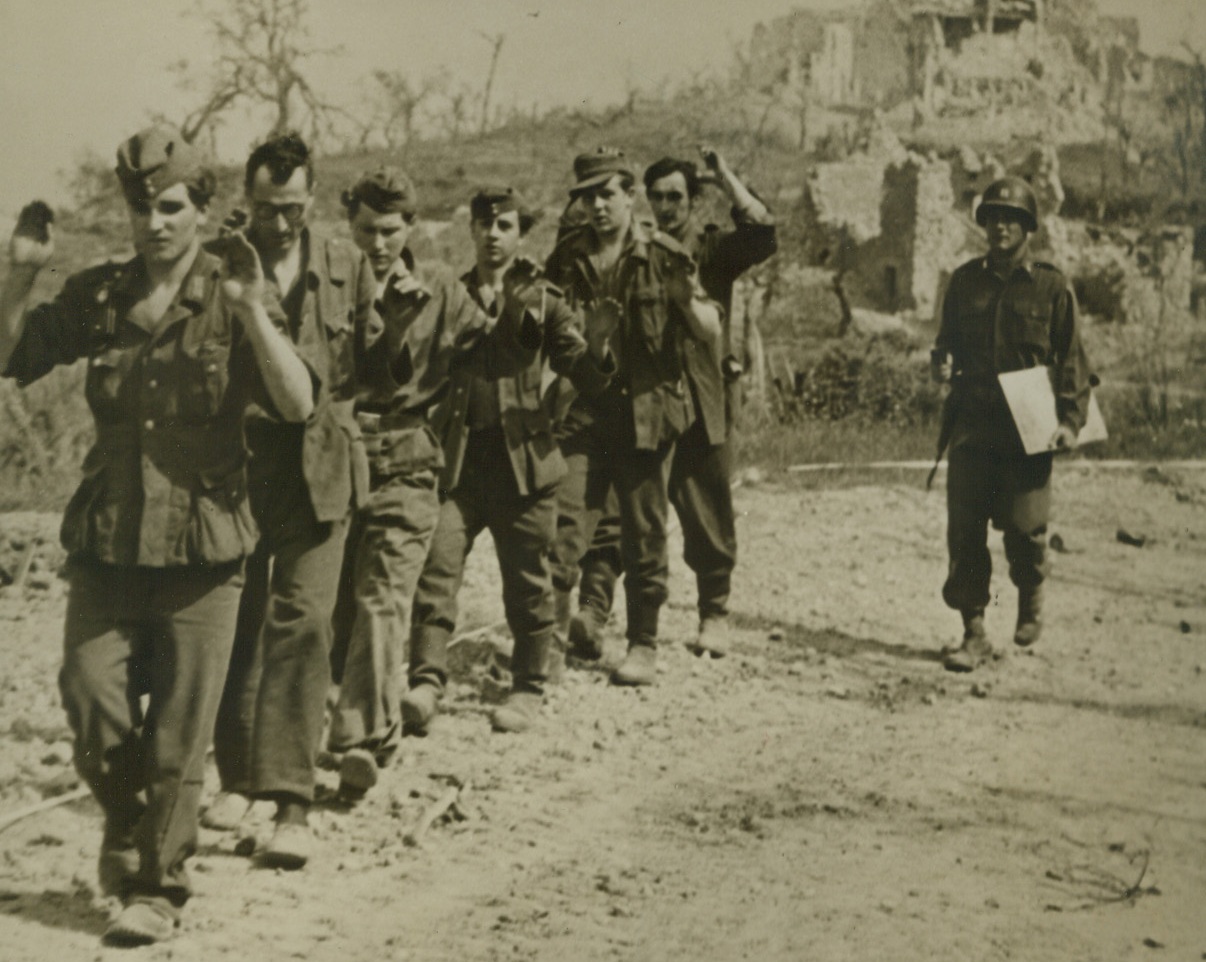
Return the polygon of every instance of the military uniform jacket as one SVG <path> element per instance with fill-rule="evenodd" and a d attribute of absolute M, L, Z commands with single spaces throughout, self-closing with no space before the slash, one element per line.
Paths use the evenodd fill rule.
<path fill-rule="evenodd" d="M 533 364 L 544 335 L 538 319 L 528 315 L 517 321 L 504 314 L 496 325 L 449 269 L 441 264 L 417 265 L 408 249 L 402 257 L 418 289 L 407 290 L 403 278 L 388 279 L 377 306 L 384 330 L 373 342 L 363 341 L 359 349 L 365 374 L 358 410 L 364 424 L 379 423 L 382 431 L 406 430 L 406 434 L 382 444 L 366 439 L 372 476 L 377 478 L 426 468 L 439 469 L 445 464 L 439 437 L 446 437 L 452 408 L 448 401 L 453 374 L 493 379 L 517 374 Z"/>
<path fill-rule="evenodd" d="M 544 360 L 556 374 L 567 377 L 578 391 L 590 397 L 605 389 L 616 369 L 613 361 L 600 366 L 591 355 L 579 330 L 580 320 L 555 286 L 542 281 L 542 346 L 534 361 L 515 376 L 502 378 L 493 383 L 510 462 L 521 495 L 533 494 L 558 482 L 568 470 L 554 437 L 552 417 L 541 401 Z M 440 488 L 449 492 L 457 485 L 469 435 L 469 398 L 477 377 L 460 371 L 453 377 L 443 442 L 445 466 Z M 476 304 L 485 311 L 474 269 L 459 278 Z"/>
<path fill-rule="evenodd" d="M 301 469 L 318 522 L 342 520 L 354 504 L 362 504 L 369 493 L 368 466 L 361 434 L 354 413 L 357 379 L 355 348 L 358 338 L 364 340 L 375 321 L 373 311 L 376 283 L 365 257 L 351 242 L 318 236 L 308 231 L 302 237 L 307 249 L 300 306 L 288 319 L 288 330 L 298 352 L 318 385 L 315 408 L 303 427 L 282 423 L 270 413 L 253 409 L 248 420 L 251 440 L 266 430 L 284 435 L 286 440 L 295 432 L 301 430 Z M 262 452 L 267 458 L 296 450 L 288 445 L 268 443 Z M 284 306 L 278 301 L 269 305 L 271 313 L 284 316 Z M 292 470 L 291 465 L 282 465 L 281 470 Z"/>
<path fill-rule="evenodd" d="M 246 494 L 243 418 L 250 403 L 271 407 L 248 339 L 219 296 L 219 259 L 200 250 L 171 306 L 152 329 L 127 316 L 146 283 L 142 258 L 93 268 L 70 277 L 55 301 L 33 308 L 4 374 L 25 386 L 57 367 L 87 357 L 85 395 L 95 421 L 96 439 L 83 464 L 83 480 L 67 506 L 62 527 L 62 543 L 71 556 L 124 566 L 168 567 L 220 563 L 240 559 L 252 550 L 258 537 Z"/>
<path fill-rule="evenodd" d="M 722 444 L 728 437 L 730 419 L 726 410 L 725 379 L 721 362 L 732 355 L 731 334 L 731 313 L 733 286 L 741 274 L 772 256 L 777 250 L 776 228 L 773 223 L 757 223 L 735 207 L 732 212 L 735 229 L 724 231 L 714 224 L 708 224 L 703 231 L 693 235 L 685 246 L 698 263 L 700 283 L 707 295 L 724 308 L 722 339 L 718 344 L 712 344 L 688 337 L 684 342 L 686 368 L 697 406 L 711 444 Z"/>
<path fill-rule="evenodd" d="M 610 390 L 621 392 L 630 408 L 638 449 L 653 450 L 676 439 L 694 420 L 694 409 L 684 376 L 684 342 L 692 336 L 678 306 L 670 300 L 663 282 L 677 258 L 689 256 L 682 246 L 665 234 L 634 223 L 617 264 L 615 290 L 623 311 L 617 338 L 618 372 Z M 563 290 L 571 306 L 584 312 L 588 319 L 595 304 L 608 294 L 590 258 L 592 237 L 589 227 L 566 232 L 548 259 L 546 272 L 551 281 Z M 576 425 L 587 425 L 597 416 L 590 399 L 579 397 L 573 402 L 571 417 Z"/>
<path fill-rule="evenodd" d="M 981 256 L 962 265 L 953 273 L 944 301 L 936 348 L 952 354 L 954 375 L 952 394 L 955 413 L 950 441 L 952 448 L 968 444 L 1020 455 L 1023 450 L 997 378 L 997 374 L 1044 365 L 1051 367 L 1059 421 L 1079 433 L 1087 416 L 1090 383 L 1087 359 L 1079 336 L 1075 298 L 1063 274 L 1053 266 L 1037 261 L 1022 261 L 1004 280 L 989 268 L 987 259 Z"/>

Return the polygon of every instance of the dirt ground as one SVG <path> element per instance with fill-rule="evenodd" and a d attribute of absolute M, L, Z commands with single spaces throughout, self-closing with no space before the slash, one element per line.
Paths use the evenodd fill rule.
<path fill-rule="evenodd" d="M 1055 530 L 1065 547 L 1054 559 L 1045 636 L 1031 655 L 1015 651 L 973 676 L 947 675 L 935 657 L 957 635 L 958 620 L 937 597 L 945 566 L 943 495 L 921 491 L 920 476 L 889 484 L 847 476 L 813 489 L 795 481 L 745 483 L 737 493 L 742 554 L 733 599 L 735 652 L 721 661 L 699 661 L 681 647 L 693 630 L 693 588 L 677 555 L 658 684 L 650 690 L 616 690 L 600 670 L 574 669 L 551 695 L 538 729 L 523 736 L 492 735 L 484 713 L 500 688 L 499 637 L 460 645 L 461 676 L 431 736 L 407 740 L 401 759 L 362 805 L 348 812 L 332 804 L 335 774 L 321 773 L 327 790 L 313 820 L 322 848 L 310 867 L 292 874 L 265 869 L 235 851 L 242 835 L 269 831 L 266 813 L 255 812 L 244 833 L 204 832 L 193 872 L 197 892 L 176 940 L 135 952 L 148 959 L 467 960 L 894 960 L 1181 960 L 1206 958 L 1206 471 L 1108 471 L 1078 463 L 1059 466 Z M 101 959 L 132 951 L 98 946 L 111 906 L 94 895 L 99 812 L 88 798 L 29 818 L 0 833 L 0 960 Z M 76 785 L 55 685 L 64 594 L 46 578 L 1 602 L 0 817 Z M 465 627 L 493 622 L 501 613 L 489 540 L 478 547 L 465 597 Z M 994 535 L 997 600 L 987 617 L 994 642 L 1009 649 L 1014 598 Z M 467 784 L 452 820 L 436 822 L 418 848 L 402 840 L 428 806 L 452 785 Z M 0 527 L 53 535 L 55 518 L 10 515 Z M 1118 528 L 1147 539 L 1141 548 L 1119 542 Z"/>

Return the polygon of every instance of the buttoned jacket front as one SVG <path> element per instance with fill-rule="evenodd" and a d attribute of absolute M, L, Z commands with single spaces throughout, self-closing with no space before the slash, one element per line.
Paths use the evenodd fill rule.
<path fill-rule="evenodd" d="M 534 361 L 516 375 L 500 378 L 489 385 L 496 395 L 512 471 L 521 495 L 533 494 L 558 482 L 566 472 L 566 464 L 554 439 L 552 418 L 542 400 L 545 360 L 554 373 L 568 378 L 578 391 L 590 397 L 605 389 L 614 371 L 614 362 L 598 363 L 591 356 L 580 330 L 581 322 L 556 287 L 541 280 L 542 290 L 541 327 L 544 335 L 541 348 Z M 452 380 L 443 439 L 445 467 L 441 480 L 441 490 L 449 491 L 456 487 L 470 434 L 468 427 L 469 396 L 477 376 L 460 371 Z M 474 269 L 459 278 L 475 302 L 484 311 L 488 308 L 482 298 Z"/>
<path fill-rule="evenodd" d="M 301 469 L 318 522 L 336 521 L 346 516 L 352 504 L 362 504 L 368 493 L 368 468 L 362 436 L 353 411 L 359 375 L 355 347 L 358 337 L 364 341 L 375 322 L 372 311 L 376 285 L 366 258 L 352 243 L 305 232 L 302 241 L 306 253 L 302 295 L 296 317 L 288 318 L 288 333 L 318 386 L 314 410 L 304 425 L 301 449 Z M 251 420 L 277 420 L 268 412 L 252 411 Z M 284 309 L 276 299 L 269 307 L 274 315 L 283 315 Z"/>
<path fill-rule="evenodd" d="M 958 411 L 951 439 L 953 449 L 967 443 L 1021 452 L 1021 445 L 996 375 L 1043 365 L 1050 367 L 1059 421 L 1078 433 L 1087 415 L 1090 384 L 1088 363 L 1079 334 L 1075 298 L 1064 275 L 1052 265 L 1024 259 L 1004 279 L 995 273 L 984 256 L 962 264 L 953 274 L 944 299 L 936 349 L 952 355 Z"/>
<path fill-rule="evenodd" d="M 684 341 L 692 336 L 679 307 L 669 299 L 664 280 L 675 267 L 676 259 L 689 257 L 686 251 L 669 236 L 634 223 L 617 263 L 612 294 L 604 290 L 602 281 L 590 258 L 594 238 L 588 226 L 566 233 L 548 259 L 546 272 L 551 281 L 564 291 L 571 306 L 584 312 L 589 326 L 591 313 L 599 302 L 614 294 L 621 307 L 621 324 L 616 338 L 618 371 L 612 387 L 626 397 L 633 423 L 637 449 L 654 450 L 676 439 L 694 420 L 693 406 L 684 377 Z M 588 423 L 594 416 L 588 399 L 579 398 L 573 403 L 577 423 Z"/>
<path fill-rule="evenodd" d="M 140 257 L 122 264 L 107 264 L 70 277 L 55 300 L 32 309 L 5 373 L 25 386 L 57 367 L 87 358 L 85 395 L 95 421 L 96 439 L 83 464 L 83 480 L 66 508 L 61 541 L 71 556 L 118 565 L 158 567 L 220 563 L 240 559 L 251 551 L 258 537 L 247 499 L 243 423 L 249 403 L 271 408 L 249 340 L 219 297 L 219 259 L 200 250 L 173 301 L 159 323 L 147 328 L 128 313 L 145 290 L 146 270 Z"/>
<path fill-rule="evenodd" d="M 389 278 L 376 305 L 384 329 L 374 341 L 360 344 L 365 378 L 358 407 L 363 424 L 379 423 L 384 431 L 405 431 L 383 444 L 366 437 L 372 474 L 377 477 L 426 468 L 440 469 L 445 463 L 439 439 L 446 437 L 452 410 L 449 400 L 453 376 L 479 376 L 491 379 L 517 374 L 533 364 L 544 334 L 537 320 L 529 315 L 518 321 L 504 315 L 496 325 L 446 265 L 416 264 L 408 249 L 402 256 L 410 276 Z"/>

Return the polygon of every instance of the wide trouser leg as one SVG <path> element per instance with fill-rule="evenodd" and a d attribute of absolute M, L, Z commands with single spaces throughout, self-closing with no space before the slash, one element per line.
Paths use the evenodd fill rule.
<path fill-rule="evenodd" d="M 345 541 L 343 557 L 340 564 L 340 572 L 335 605 L 332 617 L 333 638 L 330 658 L 332 682 L 336 684 L 341 682 L 356 613 L 355 582 L 355 560 L 363 534 L 363 510 L 357 510 L 352 515 Z"/>
<path fill-rule="evenodd" d="M 146 571 L 74 563 L 70 568 L 65 634 L 64 660 L 59 677 L 61 695 L 74 738 L 74 765 L 104 812 L 107 826 L 130 841 L 145 808 L 145 775 L 141 696 L 149 690 L 148 666 L 150 641 L 144 620 L 151 589 Z"/>
<path fill-rule="evenodd" d="M 730 476 L 731 460 L 729 443 L 714 445 L 710 443 L 703 420 L 698 418 L 677 442 L 671 468 L 669 494 L 683 529 L 685 561 L 696 575 L 700 618 L 722 617 L 727 614 L 732 572 L 736 564 L 737 546 Z"/>
<path fill-rule="evenodd" d="M 995 459 L 988 452 L 968 447 L 957 447 L 949 455 L 947 491 L 947 538 L 949 559 L 948 576 L 941 592 L 947 605 L 959 611 L 981 611 L 988 605 L 992 563 L 987 544 L 988 525 L 1000 482 Z"/>
<path fill-rule="evenodd" d="M 621 518 L 621 551 L 625 576 L 627 619 L 626 635 L 630 646 L 639 645 L 656 646 L 659 613 L 668 596 L 668 482 L 674 447 L 673 442 L 654 450 L 638 450 L 630 438 L 628 443 L 616 446 L 611 454 Z"/>
<path fill-rule="evenodd" d="M 578 429 L 561 440 L 561 450 L 567 465 L 567 473 L 558 484 L 556 530 L 551 554 L 552 578 L 555 591 L 572 592 L 578 580 L 580 563 L 593 541 L 596 529 L 606 512 L 614 474 L 614 457 L 618 452 L 609 450 L 600 423 L 596 422 Z"/>
<path fill-rule="evenodd" d="M 252 794 L 288 793 L 307 800 L 313 799 L 317 758 L 325 717 L 326 700 L 330 682 L 332 615 L 349 521 L 317 522 L 312 514 L 297 516 L 283 529 L 274 546 L 269 602 L 259 637 L 262 662 L 251 745 Z"/>
<path fill-rule="evenodd" d="M 1047 528 L 1050 516 L 1051 482 L 1053 457 L 1050 453 L 1010 459 L 1003 472 L 1004 480 L 998 505 L 994 509 L 994 522 L 1003 532 L 1004 547 L 1011 580 L 1021 590 L 1037 588 L 1045 579 L 1049 570 L 1047 550 Z"/>
<path fill-rule="evenodd" d="M 608 496 L 605 513 L 596 527 L 591 546 L 580 562 L 580 577 L 578 595 L 578 605 L 580 609 L 588 609 L 595 613 L 600 621 L 605 620 L 613 607 L 616 585 L 623 572 L 620 546 L 621 534 L 618 502 L 613 489 Z"/>
<path fill-rule="evenodd" d="M 337 752 L 360 746 L 380 751 L 393 745 L 401 731 L 400 700 L 407 681 L 406 649 L 410 630 L 413 595 L 424 565 L 440 510 L 435 473 L 430 468 L 386 478 L 371 495 L 363 515 L 364 531 L 355 557 L 356 612 L 330 737 L 330 748 Z"/>
<path fill-rule="evenodd" d="M 159 896 L 180 907 L 192 892 L 184 862 L 196 850 L 198 814 L 206 752 L 211 740 L 230 655 L 243 580 L 241 562 L 207 567 L 150 570 L 79 565 L 72 572 L 60 686 L 76 742 L 77 767 L 110 818 L 122 818 L 136 788 L 145 790 L 145 806 L 135 830 L 141 869 L 130 882 L 130 896 Z M 149 695 L 145 717 L 137 712 L 138 695 Z M 123 786 L 118 781 L 133 774 L 132 780 Z"/>
<path fill-rule="evenodd" d="M 458 615 L 458 596 L 462 585 L 466 560 L 476 537 L 484 527 L 483 514 L 476 492 L 461 484 L 442 504 L 428 554 L 415 592 L 412 620 L 409 677 L 409 685 L 430 684 L 442 692 L 448 677 L 448 644 L 456 627 Z"/>
<path fill-rule="evenodd" d="M 263 666 L 259 635 L 268 607 L 271 552 L 266 538 L 262 538 L 247 562 L 245 584 L 240 601 L 233 646 L 214 732 L 214 756 L 222 790 L 246 795 L 252 791 L 252 743 L 255 726 L 255 712 Z"/>
<path fill-rule="evenodd" d="M 555 629 L 555 606 L 549 561 L 549 550 L 556 531 L 557 497 L 554 485 L 532 495 L 520 496 L 515 488 L 501 492 L 491 501 L 490 524 L 502 576 L 503 598 L 507 621 L 514 640 L 512 668 L 513 690 L 542 694 L 548 678 L 548 660 Z"/>

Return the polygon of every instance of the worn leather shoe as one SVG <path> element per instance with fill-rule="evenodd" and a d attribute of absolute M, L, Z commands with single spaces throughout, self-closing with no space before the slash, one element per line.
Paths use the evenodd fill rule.
<path fill-rule="evenodd" d="M 177 914 L 166 900 L 157 898 L 130 901 L 106 930 L 102 938 L 105 945 L 130 947 L 147 945 L 166 940 L 172 936 L 179 923 Z"/>
<path fill-rule="evenodd" d="M 728 653 L 729 647 L 728 622 L 726 617 L 713 615 L 705 617 L 701 621 L 698 635 L 694 643 L 689 646 L 696 655 L 706 655 L 716 658 L 722 657 Z"/>
<path fill-rule="evenodd" d="M 237 793 L 220 791 L 213 799 L 203 814 L 200 821 L 202 826 L 213 830 L 224 831 L 232 830 L 238 827 L 251 807 L 251 801 L 245 796 Z"/>
<path fill-rule="evenodd" d="M 401 711 L 404 734 L 419 735 L 427 734 L 429 727 L 439 710 L 439 693 L 433 684 L 419 684 L 408 691 L 401 699 Z"/>
<path fill-rule="evenodd" d="M 314 854 L 314 836 L 308 824 L 278 822 L 270 839 L 261 856 L 261 862 L 264 866 L 289 870 L 297 870 L 303 868 Z"/>
<path fill-rule="evenodd" d="M 1043 588 L 1041 584 L 1036 586 L 1019 590 L 1018 609 L 1018 617 L 1013 642 L 1020 647 L 1030 647 L 1039 640 L 1042 629 Z"/>
<path fill-rule="evenodd" d="M 379 773 L 376 757 L 372 751 L 362 748 L 353 748 L 344 753 L 340 763 L 340 773 L 339 794 L 354 801 L 363 797 L 367 791 L 377 784 Z"/>
<path fill-rule="evenodd" d="M 647 645 L 634 645 L 629 648 L 624 661 L 612 672 L 611 683 L 618 685 L 635 686 L 652 685 L 656 680 L 656 649 Z"/>
<path fill-rule="evenodd" d="M 520 733 L 528 730 L 537 719 L 544 696 L 531 692 L 511 691 L 505 701 L 494 710 L 491 716 L 491 723 L 494 731 L 506 733 Z"/>

